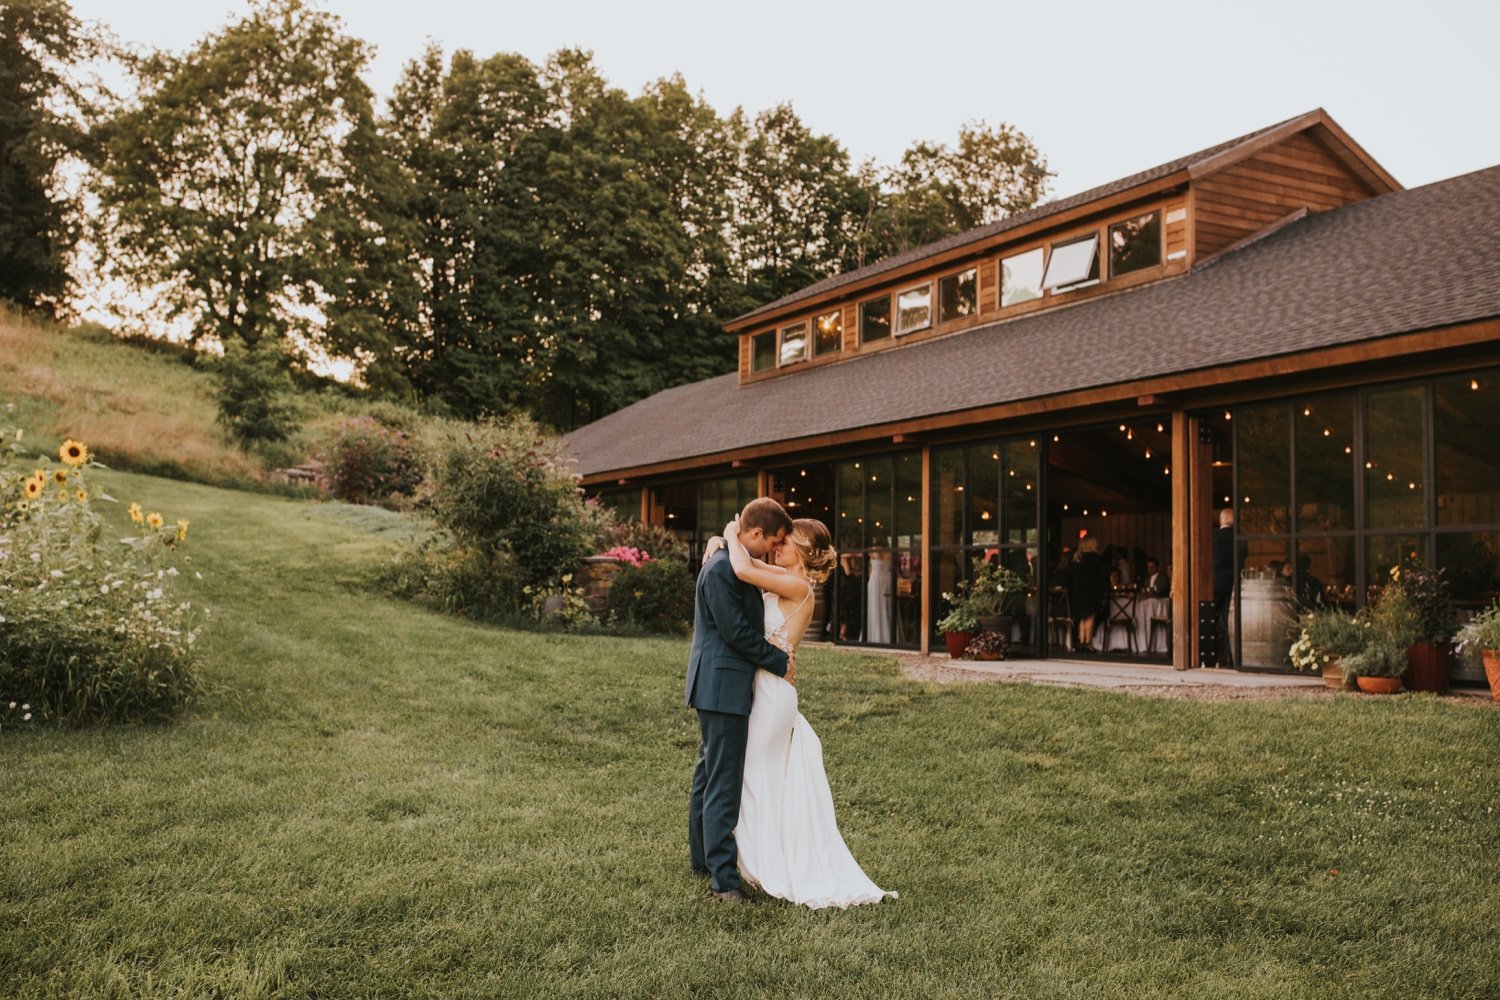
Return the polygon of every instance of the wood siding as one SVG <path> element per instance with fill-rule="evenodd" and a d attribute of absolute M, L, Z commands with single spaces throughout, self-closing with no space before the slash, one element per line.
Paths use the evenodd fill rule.
<path fill-rule="evenodd" d="M 1304 131 L 1241 162 L 1196 180 L 1193 185 L 1196 256 L 1200 259 L 1220 251 L 1276 223 L 1302 207 L 1315 212 L 1325 211 L 1372 196 L 1370 188 L 1312 135 Z"/>

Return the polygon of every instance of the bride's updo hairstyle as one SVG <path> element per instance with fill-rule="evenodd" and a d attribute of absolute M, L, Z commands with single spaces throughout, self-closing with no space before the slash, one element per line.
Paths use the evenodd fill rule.
<path fill-rule="evenodd" d="M 823 583 L 831 573 L 836 563 L 837 558 L 828 529 L 821 521 L 809 518 L 801 518 L 793 521 L 793 530 L 787 539 L 798 549 L 809 577 L 815 585 Z"/>

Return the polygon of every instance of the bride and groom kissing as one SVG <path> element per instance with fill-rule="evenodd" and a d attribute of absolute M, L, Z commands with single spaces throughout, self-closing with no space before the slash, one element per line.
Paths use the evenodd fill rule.
<path fill-rule="evenodd" d="M 757 498 L 709 544 L 697 581 L 693 636 L 686 680 L 686 704 L 698 711 L 701 748 L 691 783 L 689 855 L 694 871 L 708 876 L 713 895 L 728 903 L 745 903 L 745 882 L 758 886 L 764 893 L 815 909 L 877 902 L 890 894 L 868 878 L 850 853 L 838 829 L 818 737 L 797 709 L 796 651 L 812 617 L 814 587 L 827 578 L 837 559 L 827 528 L 817 519 L 792 519 L 775 499 Z"/>

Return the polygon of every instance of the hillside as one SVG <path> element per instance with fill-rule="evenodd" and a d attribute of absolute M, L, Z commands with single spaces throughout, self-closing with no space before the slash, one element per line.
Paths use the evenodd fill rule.
<path fill-rule="evenodd" d="M 0 405 L 15 404 L 18 424 L 28 429 L 34 449 L 50 451 L 66 436 L 83 441 L 108 466 L 218 485 L 264 488 L 278 482 L 273 469 L 303 462 L 317 453 L 337 423 L 345 417 L 373 411 L 404 424 L 421 420 L 415 413 L 384 402 L 365 401 L 334 392 L 300 391 L 297 398 L 303 426 L 292 440 L 264 452 L 248 453 L 235 447 L 219 427 L 211 372 L 168 350 L 152 350 L 121 340 L 98 328 L 67 328 L 37 322 L 0 309 Z"/>

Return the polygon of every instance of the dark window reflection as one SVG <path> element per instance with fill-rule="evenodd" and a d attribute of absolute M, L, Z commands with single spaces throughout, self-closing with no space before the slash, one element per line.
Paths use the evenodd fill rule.
<path fill-rule="evenodd" d="M 842 344 L 842 310 L 836 310 L 816 317 L 813 322 L 814 334 L 814 356 L 820 356 L 840 351 Z"/>
<path fill-rule="evenodd" d="M 1471 525 L 1500 523 L 1500 448 L 1496 447 L 1497 416 L 1500 412 L 1500 373 L 1491 371 L 1474 376 L 1465 376 L 1437 381 L 1434 393 L 1434 433 L 1435 437 L 1436 515 L 1438 525 Z"/>
<path fill-rule="evenodd" d="M 934 461 L 933 490 L 934 544 L 942 546 L 963 544 L 965 486 L 962 450 L 954 448 L 935 450 Z"/>
<path fill-rule="evenodd" d="M 1354 421 L 1352 397 L 1321 397 L 1297 403 L 1294 407 L 1297 515 L 1298 531 L 1321 531 L 1351 529 L 1354 525 Z"/>
<path fill-rule="evenodd" d="M 1039 493 L 1039 448 L 1035 439 L 1014 439 L 1002 445 L 1001 512 L 1005 543 L 1035 543 L 1037 539 L 1037 500 Z"/>
<path fill-rule="evenodd" d="M 971 545 L 998 545 L 1000 532 L 999 509 L 999 453 L 997 444 L 970 445 L 967 450 L 967 465 L 968 481 L 966 495 L 969 504 L 968 523 Z"/>
<path fill-rule="evenodd" d="M 891 333 L 891 301 L 888 295 L 861 303 L 859 308 L 860 340 L 864 343 L 890 338 Z"/>
<path fill-rule="evenodd" d="M 977 270 L 972 268 L 961 273 L 941 279 L 939 283 L 939 320 L 943 322 L 971 315 L 977 311 Z"/>
<path fill-rule="evenodd" d="M 773 330 L 752 337 L 752 371 L 757 372 L 769 370 L 775 367 L 776 359 L 776 335 Z"/>
<path fill-rule="evenodd" d="M 1283 533 L 1289 530 L 1290 477 L 1290 407 L 1284 404 L 1235 410 L 1234 424 L 1236 436 L 1235 451 L 1239 481 L 1239 510 L 1237 527 L 1241 534 L 1264 534 Z"/>
<path fill-rule="evenodd" d="M 1110 275 L 1117 276 L 1159 264 L 1161 260 L 1161 218 L 1159 211 L 1109 226 Z"/>
<path fill-rule="evenodd" d="M 1424 390 L 1420 386 L 1369 394 L 1367 398 L 1367 439 L 1365 473 L 1367 524 L 1370 528 L 1420 527 L 1426 524 L 1424 442 L 1427 435 Z"/>

